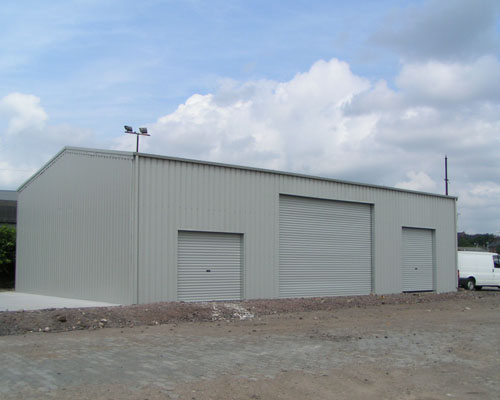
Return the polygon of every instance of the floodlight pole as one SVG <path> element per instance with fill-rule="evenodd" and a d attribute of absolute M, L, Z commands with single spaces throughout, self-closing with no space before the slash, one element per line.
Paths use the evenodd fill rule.
<path fill-rule="evenodd" d="M 125 133 L 130 134 L 135 134 L 136 136 L 136 151 L 138 154 L 139 150 L 139 136 L 150 136 L 148 133 L 147 128 L 141 127 L 143 128 L 139 128 L 139 132 L 135 132 L 131 126 L 129 126 L 125 125 L 124 128 L 125 129 Z"/>

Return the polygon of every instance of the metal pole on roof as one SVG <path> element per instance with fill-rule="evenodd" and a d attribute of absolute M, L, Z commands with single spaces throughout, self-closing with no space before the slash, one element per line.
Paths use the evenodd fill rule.
<path fill-rule="evenodd" d="M 448 174 L 447 159 L 447 155 L 445 155 L 445 180 L 444 178 L 445 184 L 445 193 L 447 197 L 448 195 L 448 181 L 449 183 Z"/>

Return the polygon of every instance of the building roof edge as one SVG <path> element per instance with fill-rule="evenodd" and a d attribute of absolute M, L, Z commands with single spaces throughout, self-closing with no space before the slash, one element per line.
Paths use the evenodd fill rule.
<path fill-rule="evenodd" d="M 114 155 L 119 155 L 133 157 L 141 157 L 158 159 L 204 165 L 214 166 L 265 173 L 304 178 L 323 181 L 380 189 L 408 193 L 442 198 L 455 200 L 459 199 L 455 196 L 448 196 L 441 194 L 412 190 L 380 185 L 337 179 L 319 176 L 276 170 L 246 166 L 216 162 L 199 160 L 177 157 L 160 155 L 147 153 L 141 153 L 113 150 L 96 149 L 90 148 L 66 146 L 53 157 L 38 171 L 19 187 L 18 191 L 23 190 L 29 183 L 35 179 L 49 167 L 66 151 L 75 151 L 89 153 L 96 153 Z"/>

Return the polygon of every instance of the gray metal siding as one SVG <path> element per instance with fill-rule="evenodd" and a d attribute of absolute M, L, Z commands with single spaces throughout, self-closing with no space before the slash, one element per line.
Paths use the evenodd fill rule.
<path fill-rule="evenodd" d="M 280 297 L 332 296 L 370 294 L 371 288 L 371 206 L 366 204 L 353 203 L 287 196 L 280 196 L 279 280 L 280 284 Z"/>
<path fill-rule="evenodd" d="M 181 162 L 168 162 L 151 158 L 140 157 L 140 195 L 139 238 L 140 242 L 139 283 L 139 302 L 144 303 L 177 299 L 177 231 L 206 231 L 226 233 L 242 232 L 245 236 L 244 268 L 243 277 L 245 298 L 265 298 L 276 297 L 277 289 L 277 270 L 278 254 L 277 250 L 278 216 L 278 197 L 273 176 L 260 174 L 256 172 Z"/>
<path fill-rule="evenodd" d="M 178 236 L 178 269 L 177 273 L 178 291 L 178 300 L 185 301 L 238 300 L 242 298 L 242 262 L 243 246 L 242 235 L 238 234 L 203 232 L 193 232 L 179 231 Z"/>
<path fill-rule="evenodd" d="M 177 299 L 177 231 L 182 230 L 225 232 L 240 232 L 245 235 L 244 272 L 243 281 L 245 298 L 279 298 L 279 195 L 288 195 L 342 201 L 372 204 L 373 256 L 373 292 L 381 294 L 402 292 L 402 248 L 401 226 L 410 226 L 434 229 L 436 250 L 436 274 L 435 289 L 439 292 L 456 290 L 455 199 L 352 184 L 314 179 L 184 161 L 147 157 L 140 157 L 139 225 L 139 303 Z"/>
<path fill-rule="evenodd" d="M 402 287 L 403 291 L 432 291 L 434 288 L 434 256 L 433 231 L 428 229 L 423 229 L 403 228 L 402 231 Z"/>
<path fill-rule="evenodd" d="M 119 157 L 107 155 L 66 151 L 55 160 L 37 177 L 24 186 L 19 194 L 18 205 L 19 209 L 16 290 L 26 292 L 65 297 L 99 300 L 117 303 L 134 303 L 135 287 L 133 254 L 132 185 L 131 175 L 133 166 L 132 157 Z"/>
<path fill-rule="evenodd" d="M 244 234 L 245 250 L 243 256 L 243 298 L 279 298 L 279 197 L 283 195 L 372 204 L 372 290 L 378 294 L 402 292 L 402 226 L 409 226 L 434 230 L 435 260 L 435 290 L 443 292 L 456 290 L 456 216 L 455 199 L 344 182 L 161 157 L 79 149 L 65 149 L 59 158 L 45 167 L 21 188 L 19 198 L 18 289 L 45 294 L 55 294 L 93 298 L 124 303 L 177 300 L 177 231 L 239 232 Z"/>

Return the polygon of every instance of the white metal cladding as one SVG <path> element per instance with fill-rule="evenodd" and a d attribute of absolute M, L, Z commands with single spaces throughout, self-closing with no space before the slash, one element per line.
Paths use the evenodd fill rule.
<path fill-rule="evenodd" d="M 277 297 L 278 233 L 278 210 L 277 179 L 274 175 L 232 168 L 223 168 L 213 165 L 172 160 L 166 160 L 140 156 L 140 172 L 139 265 L 139 303 L 147 303 L 157 301 L 177 301 L 177 263 L 178 231 L 233 232 L 244 233 L 245 266 L 242 278 L 245 298 L 268 298 Z"/>
<path fill-rule="evenodd" d="M 279 227 L 280 236 L 279 245 L 279 279 L 280 297 L 324 296 L 369 294 L 371 290 L 371 269 L 372 265 L 371 248 L 372 244 L 371 235 L 371 206 L 367 204 L 352 203 L 287 196 L 280 196 Z"/>
<path fill-rule="evenodd" d="M 438 292 L 456 291 L 456 216 L 455 199 L 444 197 L 351 183 L 222 165 L 141 154 L 139 180 L 139 303 L 177 300 L 177 235 L 179 230 L 223 232 L 239 232 L 244 234 L 245 252 L 245 266 L 242 279 L 245 299 L 279 298 L 279 194 L 372 204 L 373 246 L 373 292 L 379 294 L 402 292 L 402 241 L 401 226 L 428 226 L 435 230 L 436 268 L 435 286 Z"/>
<path fill-rule="evenodd" d="M 402 241 L 403 245 L 402 252 L 403 257 L 402 268 L 402 285 L 403 291 L 432 291 L 434 287 L 433 279 L 434 273 L 433 236 L 433 231 L 428 229 L 402 228 Z"/>
<path fill-rule="evenodd" d="M 179 231 L 178 236 L 178 300 L 185 301 L 233 300 L 242 298 L 242 284 L 241 277 L 243 248 L 242 235 L 238 234 L 203 232 L 195 232 Z"/>
<path fill-rule="evenodd" d="M 116 155 L 99 152 L 65 150 L 43 169 L 37 176 L 22 187 L 19 194 L 19 203 L 16 291 L 127 304 L 134 303 L 136 290 L 133 230 L 133 190 L 132 183 L 133 159 L 130 155 Z"/>
<path fill-rule="evenodd" d="M 426 227 L 434 231 L 435 291 L 443 292 L 456 290 L 456 215 L 455 198 L 257 169 L 152 155 L 77 148 L 67 148 L 19 189 L 18 214 L 18 289 L 33 293 L 66 295 L 122 303 L 168 301 L 177 300 L 178 231 L 237 232 L 244 234 L 244 268 L 242 275 L 244 299 L 279 298 L 279 194 L 331 200 L 372 204 L 372 236 L 373 292 L 378 294 L 402 292 L 402 227 Z"/>

